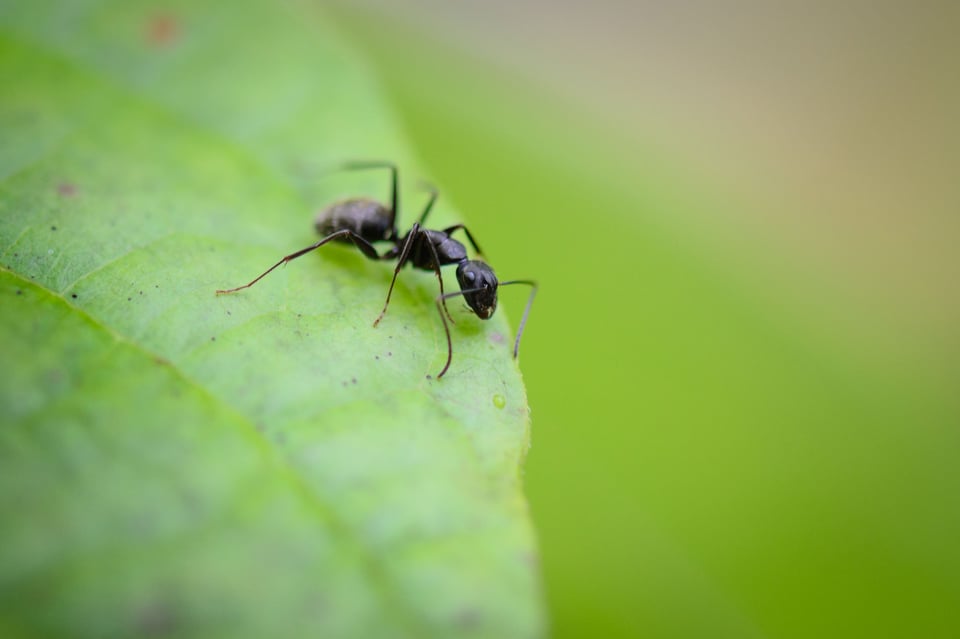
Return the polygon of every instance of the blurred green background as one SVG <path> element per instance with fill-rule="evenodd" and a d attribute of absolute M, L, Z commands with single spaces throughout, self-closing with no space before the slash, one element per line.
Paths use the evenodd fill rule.
<path fill-rule="evenodd" d="M 540 540 L 545 587 L 555 636 L 734 637 L 960 637 L 960 407 L 958 388 L 958 158 L 957 10 L 946 3 L 636 3 L 366 2 L 334 4 L 336 20 L 367 55 L 387 88 L 446 201 L 455 201 L 502 278 L 537 277 L 542 284 L 520 355 L 533 414 L 533 442 L 524 480 Z M 523 293 L 503 291 L 514 323 L 522 309 Z"/>

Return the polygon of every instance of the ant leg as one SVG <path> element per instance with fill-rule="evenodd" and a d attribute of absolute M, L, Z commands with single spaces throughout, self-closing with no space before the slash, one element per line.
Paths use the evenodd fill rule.
<path fill-rule="evenodd" d="M 461 229 L 465 232 L 470 243 L 478 255 L 482 256 L 483 252 L 477 244 L 470 232 L 464 224 L 457 224 L 443 230 L 443 233 L 449 236 L 455 231 Z"/>
<path fill-rule="evenodd" d="M 512 281 L 500 282 L 498 286 L 503 286 L 515 284 L 524 284 L 532 287 L 532 289 L 519 325 L 515 341 L 513 354 L 514 358 L 518 357 L 519 346 L 521 337 L 535 296 L 538 289 L 538 284 L 532 280 L 510 280 Z"/>
<path fill-rule="evenodd" d="M 483 288 L 470 288 L 455 292 L 438 295 L 435 301 L 444 327 L 448 349 L 448 356 L 445 364 L 443 368 L 437 376 L 438 381 L 446 373 L 450 366 L 452 361 L 452 342 L 448 323 L 444 314 L 446 299 L 467 294 L 481 291 Z"/>
<path fill-rule="evenodd" d="M 420 227 L 418 223 L 414 223 L 413 227 L 406 237 L 401 251 L 398 260 L 385 302 L 384 306 L 380 314 L 374 322 L 372 326 L 376 327 L 384 316 L 387 310 L 395 284 L 396 280 L 401 269 L 405 265 L 412 247 L 416 239 L 420 233 Z"/>
<path fill-rule="evenodd" d="M 340 230 L 325 237 L 318 242 L 296 252 L 286 256 L 279 261 L 249 283 L 235 288 L 223 290 L 217 290 L 215 294 L 229 294 L 250 287 L 256 283 L 279 266 L 295 259 L 320 247 L 332 240 L 344 237 L 349 237 L 360 250 L 368 257 L 372 259 L 378 259 L 379 257 L 374 247 L 364 239 L 350 230 Z"/>
<path fill-rule="evenodd" d="M 438 196 L 438 192 L 436 188 L 431 185 L 428 185 L 429 199 L 418 222 L 421 227 L 425 225 L 426 220 Z"/>
<path fill-rule="evenodd" d="M 433 257 L 433 267 L 439 283 L 440 293 L 442 299 L 444 295 L 444 288 L 440 262 L 436 247 L 432 242 L 427 242 Z M 451 323 L 456 323 L 449 312 L 445 299 L 443 299 L 443 309 Z"/>
<path fill-rule="evenodd" d="M 446 362 L 443 368 L 437 376 L 438 381 L 446 373 L 450 366 L 452 361 L 452 342 L 449 329 L 444 312 L 446 299 L 452 297 L 463 294 L 463 292 L 456 292 L 454 293 L 442 294 L 436 298 L 436 304 L 444 327 L 448 349 L 448 354 Z"/>
<path fill-rule="evenodd" d="M 480 288 L 470 288 L 457 292 L 442 294 L 436 298 L 436 304 L 444 327 L 448 348 L 448 354 L 447 361 L 437 377 L 438 380 L 448 371 L 452 361 L 452 342 L 449 327 L 441 307 L 447 299 L 460 295 L 464 295 L 484 290 Z M 520 340 L 535 296 L 539 285 L 533 280 L 512 280 L 499 283 L 499 286 L 522 284 L 533 287 L 519 325 L 514 347 L 514 359 L 518 356 Z"/>
<path fill-rule="evenodd" d="M 341 168 L 345 170 L 361 170 L 386 168 L 391 171 L 391 217 L 390 222 L 391 228 L 395 228 L 396 217 L 399 205 L 398 176 L 397 166 L 392 163 L 381 161 L 354 161 L 343 164 Z"/>

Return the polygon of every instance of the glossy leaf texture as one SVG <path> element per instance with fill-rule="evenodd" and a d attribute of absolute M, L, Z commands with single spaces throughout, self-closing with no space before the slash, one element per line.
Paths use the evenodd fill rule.
<path fill-rule="evenodd" d="M 367 260 L 350 246 L 330 246 L 294 261 L 245 292 L 217 297 L 214 290 L 244 283 L 284 255 L 315 242 L 311 219 L 325 205 L 348 196 L 388 197 L 385 171 L 339 172 L 333 169 L 347 159 L 392 159 L 402 167 L 401 229 L 412 223 L 425 200 L 411 150 L 359 54 L 342 41 L 317 7 L 306 3 L 243 1 L 217 7 L 188 2 L 40 2 L 0 4 L 0 342 L 4 355 L 0 409 L 0 636 L 127 637 L 131 636 L 520 637 L 543 635 L 544 621 L 535 545 L 521 483 L 521 466 L 530 441 L 528 408 L 504 315 L 483 323 L 453 303 L 454 365 L 441 381 L 432 378 L 446 359 L 446 343 L 436 307 L 437 281 L 431 273 L 403 271 L 386 318 L 373 329 L 394 265 Z M 464 219 L 441 201 L 435 219 L 438 226 Z"/>

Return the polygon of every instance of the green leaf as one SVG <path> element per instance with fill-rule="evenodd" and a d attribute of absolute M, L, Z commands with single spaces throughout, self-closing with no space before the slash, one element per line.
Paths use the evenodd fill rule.
<path fill-rule="evenodd" d="M 216 297 L 214 290 L 243 284 L 285 254 L 311 244 L 313 213 L 341 196 L 387 197 L 384 172 L 337 173 L 328 169 L 347 159 L 387 158 L 402 166 L 401 228 L 411 224 L 425 200 L 409 147 L 360 57 L 338 39 L 322 13 L 310 4 L 244 1 L 217 11 L 200 3 L 94 2 L 0 4 L 0 344 L 6 359 L 0 397 L 0 634 L 25 636 L 370 637 L 538 636 L 544 625 L 535 547 L 519 473 L 529 442 L 528 410 L 504 314 L 484 323 L 453 304 L 454 364 L 442 381 L 432 379 L 446 360 L 446 341 L 435 305 L 437 281 L 430 272 L 403 271 L 387 315 L 376 330 L 371 325 L 383 302 L 393 265 L 367 260 L 351 247 L 330 246 L 299 259 L 238 294 Z M 434 224 L 463 220 L 440 202 Z"/>

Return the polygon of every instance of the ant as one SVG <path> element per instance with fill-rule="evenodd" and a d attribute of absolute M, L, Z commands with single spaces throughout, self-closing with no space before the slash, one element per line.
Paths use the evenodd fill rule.
<path fill-rule="evenodd" d="M 518 356 L 520 339 L 538 286 L 534 280 L 514 280 L 498 282 L 493 269 L 485 261 L 468 259 L 465 246 L 451 235 L 461 229 L 479 257 L 483 253 L 465 225 L 457 224 L 441 230 L 424 229 L 426 220 L 438 196 L 436 189 L 430 188 L 428 201 L 419 219 L 405 235 L 400 236 L 395 222 L 399 204 L 398 173 L 395 164 L 384 162 L 350 162 L 341 167 L 346 170 L 389 169 L 391 173 L 391 194 L 389 206 L 368 198 L 353 198 L 332 204 L 318 215 L 314 224 L 316 231 L 323 237 L 318 242 L 284 257 L 249 283 L 235 288 L 215 291 L 218 295 L 232 293 L 252 286 L 276 268 L 331 242 L 352 243 L 368 258 L 374 260 L 398 260 L 382 311 L 373 323 L 375 328 L 385 315 L 399 272 L 408 262 L 415 268 L 435 272 L 441 293 L 435 300 L 445 331 L 448 349 L 447 361 L 436 379 L 442 378 L 449 368 L 452 360 L 452 343 L 448 321 L 455 323 L 446 306 L 446 300 L 459 295 L 463 296 L 470 310 L 483 320 L 490 319 L 496 310 L 498 286 L 524 284 L 532 288 L 518 328 L 513 351 L 514 359 Z M 453 293 L 444 293 L 441 266 L 457 264 L 456 275 L 461 291 Z M 377 242 L 390 242 L 394 245 L 380 255 L 373 245 Z"/>

